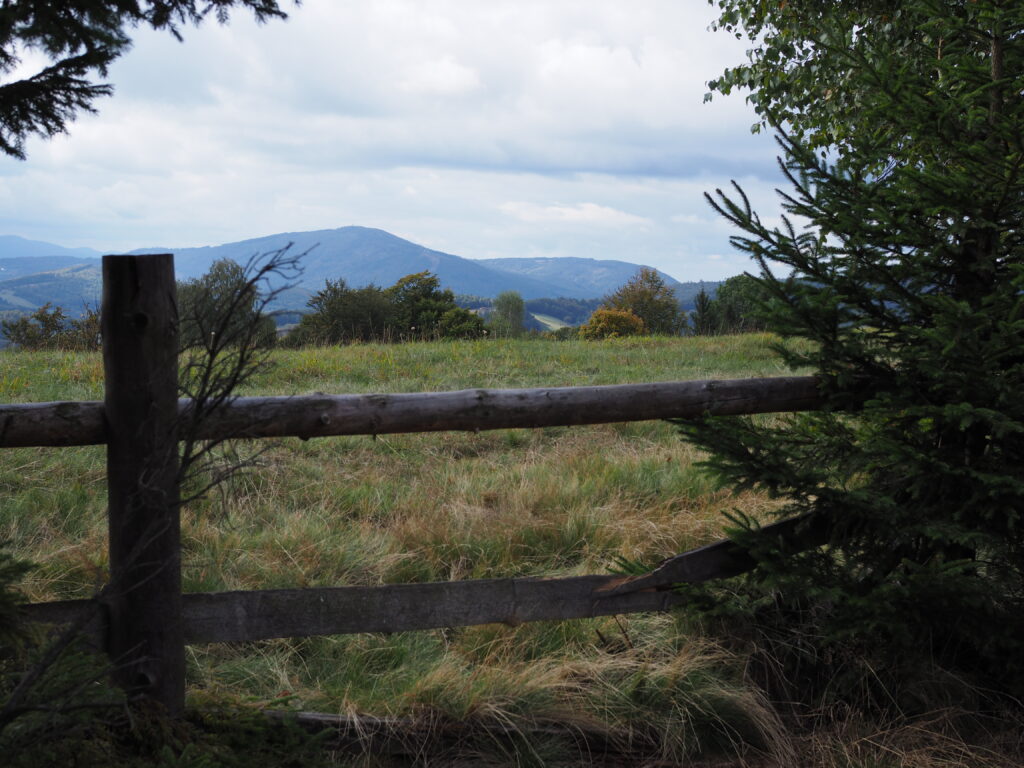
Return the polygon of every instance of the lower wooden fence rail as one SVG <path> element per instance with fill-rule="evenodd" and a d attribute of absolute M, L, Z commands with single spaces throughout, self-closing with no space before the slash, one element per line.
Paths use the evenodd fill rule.
<path fill-rule="evenodd" d="M 500 623 L 514 625 L 529 621 L 558 620 L 664 610 L 680 603 L 671 589 L 677 583 L 696 583 L 738 575 L 751 569 L 755 562 L 746 550 L 731 540 L 723 540 L 668 559 L 650 573 L 642 576 L 596 575 L 556 578 L 514 578 L 354 587 L 330 587 L 184 594 L 183 599 L 184 643 L 240 642 L 275 638 L 372 632 L 395 632 Z M 101 642 L 108 623 L 101 605 L 92 599 L 32 604 L 26 608 L 31 621 L 65 624 L 95 615 L 95 620 L 83 622 L 96 640 Z M 823 527 L 806 515 L 762 527 L 761 535 L 797 542 L 797 549 L 821 544 Z"/>
<path fill-rule="evenodd" d="M 750 554 L 729 539 L 669 559 L 644 576 L 591 575 L 560 578 L 513 578 L 455 582 L 181 594 L 177 462 L 178 425 L 192 404 L 177 400 L 177 328 L 172 255 L 104 256 L 102 315 L 105 401 L 0 405 L 0 447 L 107 445 L 111 582 L 96 599 L 33 604 L 23 607 L 30 621 L 81 626 L 115 661 L 115 681 L 135 696 L 144 696 L 177 715 L 184 707 L 184 645 L 359 632 L 391 632 L 503 622 L 513 624 L 666 609 L 680 602 L 671 585 L 736 575 L 754 567 Z M 811 410 L 822 406 L 817 384 L 812 376 L 601 386 L 397 394 L 235 398 L 205 420 L 199 438 L 302 437 L 575 425 L 656 419 Z M 800 548 L 820 543 L 822 525 L 806 517 L 777 523 L 762 530 Z"/>

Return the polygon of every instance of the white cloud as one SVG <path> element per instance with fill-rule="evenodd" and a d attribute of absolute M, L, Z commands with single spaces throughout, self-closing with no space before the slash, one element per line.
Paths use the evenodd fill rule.
<path fill-rule="evenodd" d="M 649 219 L 609 207 L 588 202 L 580 203 L 571 206 L 563 205 L 542 206 L 526 202 L 507 202 L 498 206 L 503 212 L 524 222 L 539 223 L 562 223 L 620 227 L 627 226 L 644 226 L 651 223 Z"/>
<path fill-rule="evenodd" d="M 432 94 L 446 96 L 464 94 L 480 89 L 480 79 L 476 71 L 459 63 L 450 55 L 428 61 L 420 62 L 413 66 L 398 86 L 400 90 L 407 92 Z"/>

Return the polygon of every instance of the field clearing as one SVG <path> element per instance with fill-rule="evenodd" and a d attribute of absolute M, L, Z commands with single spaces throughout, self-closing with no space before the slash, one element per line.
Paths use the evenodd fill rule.
<path fill-rule="evenodd" d="M 186 591 L 378 584 L 531 575 L 607 573 L 619 558 L 652 562 L 721 537 L 723 513 L 737 506 L 758 515 L 769 502 L 754 495 L 721 491 L 693 464 L 700 457 L 663 421 L 572 428 L 262 441 L 259 466 L 183 512 L 183 572 Z M 753 743 L 779 755 L 788 748 L 773 713 L 742 681 L 739 662 L 666 615 L 637 616 L 382 635 L 368 634 L 189 648 L 190 702 L 231 701 L 350 714 L 409 715 L 524 724 L 553 721 L 599 727 L 623 740 L 657 732 L 658 751 L 680 758 Z M 692 339 L 636 338 L 599 342 L 512 340 L 357 346 L 274 351 L 271 366 L 243 394 L 354 393 L 605 384 L 789 374 L 768 349 L 769 336 L 749 335 Z M 18 555 L 39 564 L 22 585 L 32 601 L 85 597 L 106 580 L 104 449 L 11 449 L 0 452 L 0 535 Z M 95 354 L 5 351 L 0 358 L 0 399 L 10 402 L 102 398 L 102 364 Z"/>

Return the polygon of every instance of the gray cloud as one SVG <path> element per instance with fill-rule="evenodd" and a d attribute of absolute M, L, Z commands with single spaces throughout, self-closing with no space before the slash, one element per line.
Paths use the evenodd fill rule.
<path fill-rule="evenodd" d="M 357 224 L 375 226 L 463 256 L 569 255 L 644 261 L 683 279 L 715 279 L 747 267 L 730 252 L 727 230 L 704 204 L 701 193 L 739 177 L 769 216 L 777 209 L 770 187 L 779 182 L 771 137 L 749 135 L 753 116 L 739 96 L 703 104 L 706 81 L 743 57 L 742 43 L 706 30 L 712 11 L 702 3 L 644 0 L 628 4 L 610 0 L 490 0 L 374 0 L 306 0 L 289 21 L 259 27 L 245 17 L 187 32 L 185 42 L 141 31 L 132 52 L 110 72 L 117 91 L 96 116 L 78 120 L 67 137 L 31 144 L 28 163 L 0 160 L 0 221 L 3 231 L 68 244 L 120 249 L 148 245 L 181 246 L 207 244 L 283 231 Z"/>

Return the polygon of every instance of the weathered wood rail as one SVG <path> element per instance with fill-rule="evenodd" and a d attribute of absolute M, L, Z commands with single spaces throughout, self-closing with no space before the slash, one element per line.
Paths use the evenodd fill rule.
<path fill-rule="evenodd" d="M 391 632 L 503 622 L 556 620 L 665 609 L 679 603 L 671 585 L 736 575 L 754 567 L 750 554 L 728 539 L 672 558 L 644 577 L 595 575 L 558 578 L 517 578 L 418 584 L 333 587 L 196 594 L 181 594 L 176 425 L 192 403 L 175 400 L 177 328 L 172 255 L 104 256 L 103 347 L 106 388 L 105 401 L 0 405 L 0 448 L 108 444 L 108 468 L 111 583 L 97 599 L 34 604 L 24 607 L 30 620 L 54 624 L 79 623 L 116 662 L 116 681 L 130 692 L 160 703 L 175 715 L 184 707 L 184 644 L 360 632 Z M 822 406 L 816 383 L 811 376 L 604 386 L 395 394 L 235 398 L 204 421 L 202 438 L 323 437 L 327 436 L 579 425 L 655 419 L 813 410 Z M 764 533 L 786 537 L 800 547 L 821 543 L 821 525 L 804 517 L 767 526 Z"/>
<path fill-rule="evenodd" d="M 458 430 L 471 431 L 581 425 L 659 419 L 801 411 L 819 408 L 821 400 L 814 377 L 801 376 L 530 389 L 474 389 L 444 392 L 276 397 L 237 397 L 203 422 L 197 438 L 262 438 L 294 436 L 303 438 Z M 109 439 L 104 403 L 95 401 L 16 404 L 0 405 L 0 447 L 58 447 L 103 444 Z M 180 414 L 191 408 L 189 400 L 178 401 Z"/>

